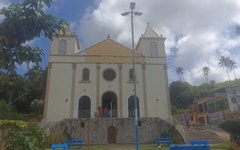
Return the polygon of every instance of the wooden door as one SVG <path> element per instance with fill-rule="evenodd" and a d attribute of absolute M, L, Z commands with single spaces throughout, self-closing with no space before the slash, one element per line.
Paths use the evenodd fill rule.
<path fill-rule="evenodd" d="M 116 144 L 116 133 L 117 135 L 116 130 L 114 126 L 110 126 L 108 129 L 108 144 Z"/>

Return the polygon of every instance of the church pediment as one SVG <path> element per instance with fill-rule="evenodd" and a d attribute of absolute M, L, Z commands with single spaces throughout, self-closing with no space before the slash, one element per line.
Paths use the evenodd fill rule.
<path fill-rule="evenodd" d="M 120 44 L 109 38 L 105 40 L 92 46 L 92 47 L 86 49 L 79 53 L 77 54 L 81 56 L 85 56 L 85 60 L 86 62 L 97 63 L 132 63 L 132 50 Z M 143 63 L 142 57 L 143 56 L 138 53 L 135 53 L 136 61 L 136 63 Z"/>
<path fill-rule="evenodd" d="M 109 38 L 92 46 L 91 47 L 84 50 L 77 55 L 83 55 L 100 56 L 132 56 L 132 50 L 120 44 Z M 138 55 L 140 54 L 135 54 Z"/>

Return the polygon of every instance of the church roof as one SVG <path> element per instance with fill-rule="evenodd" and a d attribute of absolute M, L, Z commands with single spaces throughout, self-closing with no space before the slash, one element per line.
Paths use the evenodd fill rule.
<path fill-rule="evenodd" d="M 113 40 L 108 37 L 107 39 L 92 46 L 78 53 L 77 54 L 77 55 L 86 56 L 85 59 L 86 62 L 90 62 L 109 63 L 131 63 L 132 61 L 132 50 Z M 136 60 L 136 62 L 139 62 L 142 56 L 138 53 L 135 52 L 135 56 L 138 57 L 139 61 Z"/>
<path fill-rule="evenodd" d="M 157 38 L 159 38 L 159 36 L 152 28 L 152 26 L 151 28 L 149 24 L 148 24 L 145 31 L 143 35 L 143 37 Z"/>

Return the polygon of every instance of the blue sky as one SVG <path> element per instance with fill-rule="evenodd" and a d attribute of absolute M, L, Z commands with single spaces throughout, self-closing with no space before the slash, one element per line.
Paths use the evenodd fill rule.
<path fill-rule="evenodd" d="M 64 19 L 71 24 L 72 23 L 73 23 L 80 18 L 81 18 L 84 16 L 85 12 L 89 10 L 94 8 L 96 2 L 93 0 L 82 0 L 84 1 L 76 0 L 71 0 L 70 4 L 69 1 L 65 0 L 54 0 L 52 5 L 51 7 L 46 9 L 46 12 L 54 16 Z M 40 38 L 35 40 L 31 42 L 32 45 L 40 47 L 45 50 L 45 56 L 43 59 L 42 66 L 47 66 L 48 62 L 50 45 L 51 44 L 49 40 L 43 37 Z"/>
<path fill-rule="evenodd" d="M 143 15 L 134 18 L 135 32 L 135 43 L 144 31 L 148 22 L 158 34 L 166 37 L 167 39 L 165 43 L 166 47 L 169 79 L 170 82 L 178 79 L 174 70 L 179 66 L 184 67 L 184 80 L 193 84 L 199 84 L 204 83 L 205 79 L 201 70 L 203 66 L 208 66 L 211 70 L 209 74 L 209 80 L 215 80 L 216 82 L 227 81 L 226 71 L 218 66 L 218 59 L 222 56 L 228 56 L 237 63 L 236 75 L 240 79 L 240 36 L 240 1 L 236 0 L 201 0 L 201 3 L 197 0 L 135 0 L 136 4 L 136 10 L 143 12 Z M 104 40 L 109 33 L 112 39 L 129 47 L 131 39 L 130 21 L 130 17 L 121 17 L 121 13 L 129 10 L 129 6 L 130 0 L 55 0 L 50 9 L 45 10 L 53 15 L 67 20 L 71 27 L 72 31 L 78 35 L 80 42 L 81 50 L 82 50 L 98 42 Z M 47 39 L 42 38 L 31 41 L 30 43 L 47 50 L 43 63 L 44 66 L 47 65 L 50 43 Z M 20 2 L 20 0 L 0 0 L 0 8 L 6 6 L 15 1 Z M 229 78 L 234 79 L 232 71 Z"/>

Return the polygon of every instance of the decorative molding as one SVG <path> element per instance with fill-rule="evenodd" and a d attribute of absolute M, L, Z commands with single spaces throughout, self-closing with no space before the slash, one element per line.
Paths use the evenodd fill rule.
<path fill-rule="evenodd" d="M 168 67 L 167 68 L 167 64 L 164 64 L 164 70 L 167 71 Z"/>
<path fill-rule="evenodd" d="M 97 78 L 96 81 L 96 110 L 100 105 L 100 64 L 97 64 L 96 67 L 97 71 L 96 78 Z"/>
<path fill-rule="evenodd" d="M 75 70 L 76 70 L 76 64 L 74 64 L 76 63 L 72 64 L 72 69 Z"/>
<path fill-rule="evenodd" d="M 143 70 L 142 70 L 143 84 L 143 90 L 144 104 L 144 109 L 145 115 L 144 113 L 145 116 L 143 117 L 148 117 L 148 110 L 147 95 L 147 90 L 146 85 L 147 87 L 146 82 L 146 68 L 145 70 L 146 66 L 144 65 L 142 65 Z"/>
<path fill-rule="evenodd" d="M 122 64 L 118 64 L 119 71 L 120 70 L 122 70 Z"/>
<path fill-rule="evenodd" d="M 74 109 L 75 95 L 75 89 L 76 75 L 76 64 L 73 64 L 72 67 L 73 70 L 72 75 L 72 80 L 71 95 L 71 110 L 70 108 L 71 114 L 71 118 L 74 118 Z"/>
<path fill-rule="evenodd" d="M 48 65 L 48 69 L 51 69 L 52 67 L 52 63 L 49 63 Z"/>
<path fill-rule="evenodd" d="M 120 64 L 118 65 L 119 69 L 119 113 L 120 111 L 119 117 L 122 118 L 123 116 L 123 103 L 122 90 L 123 90 L 122 83 L 122 64 Z"/>
<path fill-rule="evenodd" d="M 49 91 L 50 83 L 51 75 L 52 63 L 49 63 L 48 66 L 47 80 L 46 91 L 45 101 L 44 108 L 44 114 L 43 119 L 46 123 L 47 119 L 47 114 L 48 110 L 46 109 L 48 109 L 49 95 Z"/>
<path fill-rule="evenodd" d="M 146 66 L 147 65 L 143 64 L 141 65 L 143 70 L 145 71 L 146 67 Z"/>
<path fill-rule="evenodd" d="M 91 81 L 86 81 L 83 80 L 79 81 L 79 83 L 91 83 Z"/>
<path fill-rule="evenodd" d="M 168 88 L 168 80 L 167 67 L 166 69 L 167 65 L 165 65 L 164 69 L 164 73 L 165 77 L 164 75 L 165 81 L 165 85 L 166 89 L 165 87 L 166 91 L 167 97 L 168 110 L 169 122 L 172 122 L 171 105 L 170 100 L 170 94 Z"/>
<path fill-rule="evenodd" d="M 127 83 L 132 84 L 134 84 L 134 81 L 133 80 L 129 80 L 128 82 L 127 80 Z M 136 84 L 138 84 L 138 81 L 135 81 Z"/>
<path fill-rule="evenodd" d="M 97 64 L 96 68 L 98 69 L 96 70 L 100 70 L 100 64 Z"/>

